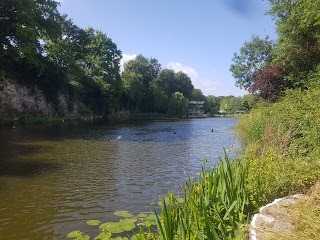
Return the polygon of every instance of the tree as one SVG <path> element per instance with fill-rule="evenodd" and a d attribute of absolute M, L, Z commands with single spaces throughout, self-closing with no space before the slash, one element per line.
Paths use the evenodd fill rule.
<path fill-rule="evenodd" d="M 205 103 L 207 99 L 204 95 L 200 89 L 193 89 L 191 97 L 191 100 L 198 101 L 205 101 Z"/>
<path fill-rule="evenodd" d="M 177 91 L 183 93 L 184 97 L 188 99 L 192 96 L 192 92 L 194 88 L 192 84 L 192 82 L 190 78 L 187 74 L 180 71 L 181 72 L 177 72 L 174 77 L 175 81 L 175 91 Z"/>
<path fill-rule="evenodd" d="M 183 94 L 185 98 L 189 99 L 192 93 L 193 87 L 190 77 L 186 74 L 182 72 L 175 73 L 172 69 L 162 69 L 158 77 L 159 78 L 154 79 L 152 83 L 152 88 L 153 94 L 155 98 L 155 106 L 157 110 L 161 112 L 165 112 L 168 107 L 168 101 L 174 92 L 179 92 Z"/>
<path fill-rule="evenodd" d="M 293 6 L 296 1 L 297 0 L 269 0 L 269 1 L 271 8 L 268 12 L 271 15 L 277 20 L 277 22 L 287 18 L 290 14 Z"/>
<path fill-rule="evenodd" d="M 188 108 L 187 110 L 188 103 L 187 99 L 183 96 L 183 94 L 179 92 L 174 92 L 176 93 L 173 93 L 169 100 L 169 114 L 176 116 L 185 116 L 187 113 Z"/>
<path fill-rule="evenodd" d="M 230 66 L 230 71 L 232 72 L 233 76 L 236 80 L 236 86 L 243 88 L 247 90 L 253 83 L 255 74 L 271 63 L 272 58 L 271 56 L 271 52 L 274 46 L 274 42 L 267 37 L 264 40 L 256 36 L 253 36 L 250 42 L 245 42 L 243 46 L 240 50 L 239 54 L 235 53 L 233 59 L 232 59 L 234 63 Z"/>
<path fill-rule="evenodd" d="M 8 70 L 17 62 L 22 61 L 28 64 L 39 73 L 43 72 L 45 65 L 43 59 L 43 46 L 40 41 L 47 38 L 53 38 L 60 34 L 60 25 L 59 25 L 61 16 L 58 12 L 57 7 L 58 3 L 53 0 L 13 0 L 3 1 L 0 1 L 0 40 L 1 44 L 0 53 L 0 67 L 4 70 Z"/>
<path fill-rule="evenodd" d="M 219 109 L 220 101 L 219 103 L 219 98 L 215 97 L 216 96 L 208 95 L 210 96 L 206 96 L 206 102 L 204 107 L 206 108 L 204 109 L 206 113 L 211 113 L 209 114 L 214 115 L 218 113 Z"/>
<path fill-rule="evenodd" d="M 161 66 L 155 58 L 151 58 L 149 59 L 139 54 L 136 58 L 129 61 L 124 65 L 124 69 L 122 75 L 122 80 L 125 87 L 125 91 L 126 93 L 130 92 L 130 86 L 134 87 L 133 80 L 139 86 L 141 93 L 139 95 L 140 99 L 136 99 L 132 101 L 138 104 L 137 108 L 143 112 L 150 112 L 154 110 L 154 97 L 152 93 L 151 82 L 156 78 L 157 78 L 161 68 Z M 133 73 L 135 74 L 130 74 L 130 72 Z M 134 78 L 131 77 L 134 76 Z"/>
<path fill-rule="evenodd" d="M 249 92 L 254 93 L 259 93 L 259 94 L 262 98 L 271 102 L 275 102 L 278 98 L 284 94 L 284 90 L 289 87 L 289 82 L 284 79 L 283 74 L 284 76 L 283 69 L 281 66 L 270 66 L 256 74 L 254 83 L 250 86 L 249 91 Z"/>
<path fill-rule="evenodd" d="M 306 84 L 305 82 L 310 71 L 315 71 L 316 68 L 320 61 L 320 5 L 319 1 L 310 0 L 296 1 L 280 1 L 270 0 L 271 5 L 272 7 L 269 13 L 277 18 L 277 31 L 279 35 L 279 41 L 277 49 L 278 55 L 275 59 L 275 64 L 283 64 L 286 77 L 292 82 L 294 87 L 299 87 L 303 88 Z"/>
<path fill-rule="evenodd" d="M 88 52 L 85 56 L 85 60 L 82 65 L 84 71 L 87 78 L 94 82 L 94 84 L 98 86 L 102 94 L 105 99 L 105 106 L 104 111 L 111 111 L 116 108 L 120 98 L 122 89 L 122 83 L 120 73 L 120 61 L 122 57 L 121 52 L 117 47 L 117 45 L 103 32 L 89 28 L 85 30 L 89 39 L 89 44 L 85 46 Z"/>
<path fill-rule="evenodd" d="M 169 99 L 174 92 L 176 92 L 173 86 L 173 82 L 175 81 L 175 73 L 173 70 L 169 69 L 163 69 L 162 71 L 161 69 L 159 76 L 152 81 L 152 91 L 154 96 L 155 102 L 155 110 L 158 112 L 166 113 L 168 110 L 168 103 Z"/>
<path fill-rule="evenodd" d="M 230 96 L 226 96 L 228 97 L 223 98 L 220 104 L 220 111 L 222 111 L 230 114 L 235 113 L 236 110 L 238 110 L 242 109 L 242 98 L 238 97 Z"/>
<path fill-rule="evenodd" d="M 59 70 L 60 76 L 58 77 L 62 78 L 65 83 L 70 95 L 76 94 L 79 96 L 84 96 L 87 87 L 84 82 L 89 81 L 85 76 L 84 67 L 86 55 L 89 53 L 86 47 L 90 44 L 90 40 L 88 35 L 85 30 L 80 28 L 73 23 L 72 20 L 68 19 L 66 15 L 62 16 L 61 29 L 62 29 L 61 33 L 57 38 L 53 39 L 45 39 L 45 45 L 44 47 L 47 59 L 52 65 L 56 66 Z"/>
<path fill-rule="evenodd" d="M 248 95 L 244 95 L 242 99 L 242 105 L 244 108 L 244 109 L 248 111 L 255 107 L 256 104 L 260 101 L 261 101 L 261 97 L 257 94 L 246 94 Z"/>

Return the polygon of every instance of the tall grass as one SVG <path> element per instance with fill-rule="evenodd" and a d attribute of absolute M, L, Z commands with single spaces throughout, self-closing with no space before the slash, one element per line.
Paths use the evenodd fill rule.
<path fill-rule="evenodd" d="M 183 239 L 233 239 L 240 236 L 241 230 L 247 223 L 249 218 L 249 213 L 253 211 L 249 192 L 246 186 L 246 181 L 248 173 L 248 166 L 245 161 L 230 160 L 227 156 L 217 165 L 211 168 L 204 165 L 197 181 L 191 179 L 184 185 L 184 202 L 178 201 L 174 194 L 169 193 L 168 198 L 163 203 L 161 218 L 157 217 L 159 237 L 164 240 Z"/>
<path fill-rule="evenodd" d="M 320 175 L 320 79 L 317 79 L 310 85 L 308 90 L 292 90 L 287 92 L 285 97 L 280 101 L 270 106 L 262 108 L 256 109 L 249 114 L 242 117 L 237 128 L 237 132 L 246 148 L 246 160 L 250 164 L 248 184 L 254 194 L 253 198 L 257 206 L 272 200 L 272 199 L 299 192 L 303 192 L 307 189 L 319 179 Z"/>

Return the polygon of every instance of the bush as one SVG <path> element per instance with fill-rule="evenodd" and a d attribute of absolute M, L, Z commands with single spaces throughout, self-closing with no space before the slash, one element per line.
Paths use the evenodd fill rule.
<path fill-rule="evenodd" d="M 303 191 L 311 186 L 320 176 L 320 167 L 319 163 L 320 153 L 320 89 L 320 79 L 315 77 L 318 74 L 311 74 L 313 78 L 307 90 L 291 90 L 286 92 L 286 96 L 280 101 L 268 107 L 264 107 L 254 110 L 246 116 L 243 116 L 236 130 L 246 148 L 246 158 L 249 162 L 249 182 L 251 191 L 255 193 L 253 197 L 257 205 L 264 203 L 278 197 Z"/>

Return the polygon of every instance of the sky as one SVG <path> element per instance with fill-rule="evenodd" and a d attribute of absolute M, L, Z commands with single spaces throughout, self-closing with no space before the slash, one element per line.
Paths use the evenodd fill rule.
<path fill-rule="evenodd" d="M 69 16 L 75 24 L 82 28 L 92 27 L 107 34 L 123 53 L 123 62 L 132 59 L 138 54 L 148 57 L 156 58 L 163 68 L 169 68 L 175 71 L 182 71 L 188 74 L 195 88 L 201 89 L 204 95 L 223 96 L 233 95 L 240 96 L 248 93 L 235 86 L 235 81 L 229 69 L 235 52 L 239 52 L 245 41 L 250 41 L 252 35 L 257 35 L 263 38 L 268 35 L 272 39 L 276 39 L 275 24 L 271 17 L 265 14 L 269 8 L 267 0 L 159 0 L 58 0 L 60 4 L 59 11 Z"/>

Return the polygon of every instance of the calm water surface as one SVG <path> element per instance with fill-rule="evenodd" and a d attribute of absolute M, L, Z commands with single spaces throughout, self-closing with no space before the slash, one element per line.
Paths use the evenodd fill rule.
<path fill-rule="evenodd" d="M 200 171 L 205 155 L 210 165 L 216 164 L 219 156 L 223 156 L 223 147 L 228 148 L 234 141 L 233 128 L 238 120 L 229 118 L 208 118 L 177 121 L 148 121 L 116 124 L 96 123 L 78 123 L 49 126 L 18 127 L 14 129 L 0 128 L 0 239 L 64 239 L 67 233 L 74 230 L 96 231 L 97 227 L 88 226 L 85 222 L 91 219 L 98 219 L 103 222 L 114 220 L 113 212 L 117 210 L 128 210 L 135 214 L 144 211 L 152 210 L 157 204 L 159 195 L 165 195 L 167 191 L 181 191 L 180 186 L 186 179 L 187 173 L 194 174 Z"/>

